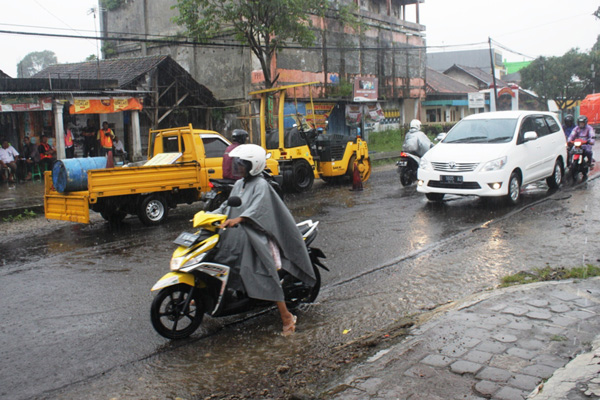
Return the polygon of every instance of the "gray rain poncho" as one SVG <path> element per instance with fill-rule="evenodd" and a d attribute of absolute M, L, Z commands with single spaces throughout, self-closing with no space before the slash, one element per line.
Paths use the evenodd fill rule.
<path fill-rule="evenodd" d="M 428 137 L 423 132 L 418 130 L 412 127 L 406 135 L 403 145 L 402 150 L 409 153 L 414 154 L 421 157 L 432 147 L 432 144 Z"/>
<path fill-rule="evenodd" d="M 230 266 L 233 273 L 230 277 L 230 287 L 237 290 L 243 290 L 250 298 L 272 301 L 284 301 L 284 296 L 278 275 L 275 260 L 269 242 L 269 238 L 278 246 L 281 259 L 281 268 L 310 286 L 314 285 L 316 281 L 312 265 L 303 239 L 289 210 L 265 179 L 260 176 L 237 180 L 230 195 L 241 197 L 242 204 L 238 207 L 228 207 L 225 203 L 213 213 L 227 214 L 229 219 L 244 217 L 248 220 L 235 227 L 223 230 L 215 261 Z"/>

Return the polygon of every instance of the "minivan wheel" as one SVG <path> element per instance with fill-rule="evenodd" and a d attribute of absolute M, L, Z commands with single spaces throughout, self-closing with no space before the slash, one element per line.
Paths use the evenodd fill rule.
<path fill-rule="evenodd" d="M 562 182 L 563 172 L 562 167 L 562 163 L 561 163 L 557 160 L 554 167 L 553 173 L 550 177 L 546 178 L 547 185 L 552 189 L 558 189 L 560 185 Z"/>
<path fill-rule="evenodd" d="M 510 177 L 509 182 L 507 199 L 510 204 L 515 205 L 519 203 L 520 197 L 521 184 L 519 176 L 516 172 L 513 172 Z"/>

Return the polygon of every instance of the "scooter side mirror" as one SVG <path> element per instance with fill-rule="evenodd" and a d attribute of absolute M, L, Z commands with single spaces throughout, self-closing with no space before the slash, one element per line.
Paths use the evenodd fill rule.
<path fill-rule="evenodd" d="M 231 207 L 237 207 L 241 206 L 242 202 L 240 197 L 234 196 L 230 196 L 227 201 L 227 205 Z"/>

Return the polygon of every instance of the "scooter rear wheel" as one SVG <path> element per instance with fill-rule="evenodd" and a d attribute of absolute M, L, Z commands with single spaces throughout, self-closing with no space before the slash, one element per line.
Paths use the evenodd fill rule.
<path fill-rule="evenodd" d="M 413 173 L 408 166 L 407 167 L 403 167 L 400 173 L 400 180 L 402 185 L 405 186 L 410 186 L 414 181 L 413 177 Z"/>
<path fill-rule="evenodd" d="M 315 301 L 320 291 L 321 281 L 320 273 L 318 267 L 313 264 L 313 269 L 316 278 L 316 282 L 314 286 L 308 287 L 303 283 L 295 278 L 291 275 L 286 273 L 282 278 L 282 286 L 286 299 L 287 306 L 291 309 L 295 308 L 302 303 L 311 303 Z"/>
<path fill-rule="evenodd" d="M 205 308 L 201 298 L 197 290 L 193 291 L 192 298 L 185 307 L 191 289 L 190 285 L 180 284 L 161 289 L 153 301 L 151 308 L 151 321 L 154 328 L 160 335 L 166 338 L 174 340 L 187 338 L 198 328 L 202 321 L 205 312 Z"/>

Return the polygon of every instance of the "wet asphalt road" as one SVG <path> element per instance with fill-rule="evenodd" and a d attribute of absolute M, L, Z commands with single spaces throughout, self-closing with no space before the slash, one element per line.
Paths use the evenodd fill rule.
<path fill-rule="evenodd" d="M 588 210 L 590 196 L 599 191 L 597 181 L 551 194 L 543 183 L 527 187 L 518 209 L 473 198 L 450 197 L 442 204 L 428 203 L 413 187 L 401 188 L 393 166 L 377 168 L 362 192 L 350 192 L 347 186 L 327 186 L 318 182 L 311 192 L 287 197 L 286 202 L 298 221 L 309 218 L 321 221 L 319 236 L 314 244 L 325 252 L 331 272 L 323 272 L 324 287 L 317 303 L 298 310 L 298 333 L 290 340 L 277 336 L 281 323 L 275 311 L 254 316 L 207 319 L 191 340 L 171 344 L 153 331 L 149 319 L 149 309 L 153 296 L 148 289 L 167 271 L 174 238 L 183 230 L 189 230 L 189 221 L 197 207 L 185 206 L 173 211 L 167 224 L 156 228 L 145 228 L 132 216 L 116 231 L 100 220 L 89 226 L 36 219 L 12 224 L 0 245 L 1 308 L 0 355 L 4 361 L 0 373 L 0 398 L 15 399 L 38 398 L 190 398 L 231 392 L 235 386 L 259 380 L 280 364 L 293 364 L 294 357 L 319 357 L 330 349 L 373 329 L 380 328 L 400 317 L 496 285 L 503 275 L 553 262 L 562 265 L 580 265 L 582 261 L 600 259 L 596 249 L 573 258 L 560 245 L 582 223 L 597 223 L 599 213 Z"/>

